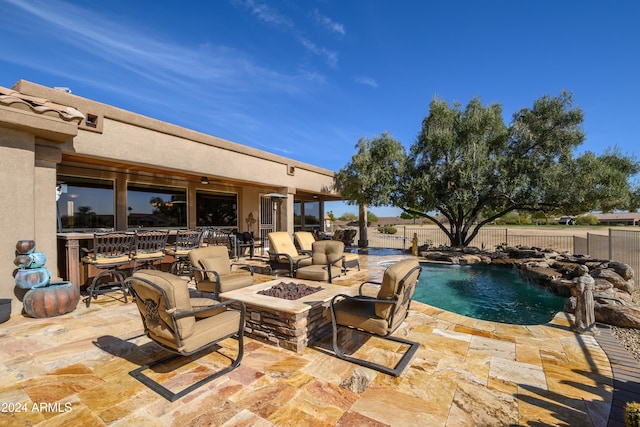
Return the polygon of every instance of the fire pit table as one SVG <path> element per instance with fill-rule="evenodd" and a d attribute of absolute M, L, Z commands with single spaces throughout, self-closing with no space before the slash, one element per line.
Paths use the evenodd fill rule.
<path fill-rule="evenodd" d="M 220 294 L 221 300 L 236 299 L 245 303 L 247 312 L 246 318 L 245 335 L 255 339 L 297 352 L 302 351 L 306 346 L 331 333 L 331 324 L 325 316 L 325 310 L 329 305 L 329 301 L 337 294 L 357 295 L 359 285 L 351 286 L 343 286 L 321 282 L 296 279 L 287 277 L 278 279 L 231 291 Z M 303 293 L 313 291 L 313 293 L 294 299 L 285 299 L 284 294 L 289 298 L 294 298 L 293 284 Z M 278 295 L 282 296 L 272 296 L 267 294 Z"/>

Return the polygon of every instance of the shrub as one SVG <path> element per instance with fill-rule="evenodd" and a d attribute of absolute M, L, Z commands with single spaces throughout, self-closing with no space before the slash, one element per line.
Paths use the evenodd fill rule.
<path fill-rule="evenodd" d="M 625 407 L 625 422 L 628 427 L 640 427 L 640 404 L 636 402 L 628 402 Z"/>
<path fill-rule="evenodd" d="M 379 226 L 378 227 L 378 232 L 379 232 L 383 234 L 395 234 L 397 233 L 397 229 L 395 226 L 391 225 L 383 225 Z"/>
<path fill-rule="evenodd" d="M 576 218 L 575 221 L 577 225 L 598 225 L 599 221 L 597 217 L 593 215 L 589 214 L 584 214 L 586 215 L 581 215 Z"/>

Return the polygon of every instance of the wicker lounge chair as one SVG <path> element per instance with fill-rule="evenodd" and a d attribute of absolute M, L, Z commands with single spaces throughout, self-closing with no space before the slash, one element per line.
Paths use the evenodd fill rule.
<path fill-rule="evenodd" d="M 410 304 L 421 269 L 417 261 L 413 259 L 408 259 L 396 263 L 386 270 L 381 283 L 371 282 L 365 282 L 361 285 L 358 296 L 338 295 L 332 299 L 327 314 L 332 323 L 333 331 L 333 349 L 339 358 L 394 376 L 400 375 L 418 348 L 419 344 L 402 338 L 391 335 L 405 320 L 409 310 Z M 389 340 L 408 345 L 409 347 L 394 368 L 346 355 L 338 346 L 338 326 L 357 329 L 371 335 L 379 336 Z M 379 285 L 380 289 L 375 297 L 363 295 L 363 288 L 365 284 L 372 284 Z"/>

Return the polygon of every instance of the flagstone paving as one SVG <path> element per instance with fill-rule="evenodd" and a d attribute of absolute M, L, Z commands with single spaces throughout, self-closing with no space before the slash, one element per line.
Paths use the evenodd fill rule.
<path fill-rule="evenodd" d="M 570 329 L 570 317 L 561 312 L 549 324 L 532 326 L 507 325 L 468 318 L 414 302 L 407 320 L 395 334 L 420 342 L 420 348 L 401 377 L 392 377 L 335 358 L 328 338 L 297 353 L 247 338 L 241 367 L 174 402 L 167 401 L 130 376 L 127 372 L 166 353 L 142 335 L 142 324 L 136 306 L 103 297 L 86 309 L 82 304 L 71 314 L 47 319 L 34 319 L 17 315 L 0 325 L 0 425 L 5 426 L 249 426 L 296 425 L 331 426 L 475 426 L 480 425 L 607 426 L 614 397 L 614 375 L 609 358 L 595 337 L 574 334 Z M 235 353 L 236 341 L 228 338 L 215 352 L 175 363 L 152 374 L 155 378 L 178 389 L 228 362 L 227 356 Z M 358 355 L 391 364 L 399 347 L 379 339 L 365 339 L 357 333 L 344 333 L 341 340 Z M 381 279 L 383 268 L 377 263 L 390 257 L 362 256 L 364 269 L 341 280 L 344 285 L 359 283 L 367 278 Z M 622 406 L 616 399 L 611 419 L 621 419 Z M 606 343 L 608 331 L 603 331 L 604 347 Z"/>

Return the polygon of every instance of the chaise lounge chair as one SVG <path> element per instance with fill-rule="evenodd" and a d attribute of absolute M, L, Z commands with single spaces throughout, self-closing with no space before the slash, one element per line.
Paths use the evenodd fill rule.
<path fill-rule="evenodd" d="M 268 233 L 269 247 L 268 253 L 269 255 L 269 265 L 272 270 L 287 269 L 291 277 L 295 277 L 295 272 L 299 267 L 312 264 L 311 256 L 307 254 L 300 254 L 296 248 L 292 239 L 287 231 Z"/>
<path fill-rule="evenodd" d="M 390 375 L 397 376 L 401 374 L 419 347 L 419 343 L 391 335 L 404 321 L 408 314 L 410 304 L 421 269 L 417 261 L 413 259 L 409 259 L 398 262 L 387 269 L 384 274 L 382 283 L 372 282 L 365 282 L 360 286 L 359 295 L 355 296 L 350 296 L 342 294 L 335 296 L 331 301 L 327 315 L 332 323 L 333 333 L 333 348 L 337 357 Z M 345 355 L 338 345 L 338 325 L 359 330 L 369 335 L 382 337 L 386 339 L 408 345 L 409 347 L 393 368 L 354 357 Z M 375 297 L 363 295 L 363 288 L 365 284 L 372 284 L 379 285 L 380 289 Z"/>

